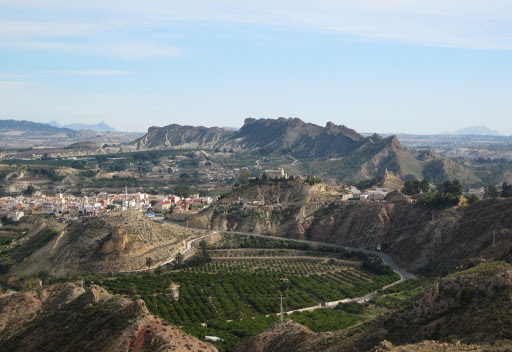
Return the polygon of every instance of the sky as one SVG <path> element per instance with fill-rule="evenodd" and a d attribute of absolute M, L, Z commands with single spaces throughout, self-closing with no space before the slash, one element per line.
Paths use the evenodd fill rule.
<path fill-rule="evenodd" d="M 364 132 L 433 134 L 481 124 L 507 135 L 512 133 L 512 1 L 508 0 L 335 0 L 250 0 L 185 1 L 163 0 L 90 0 L 82 2 L 58 0 L 0 0 L 0 118 L 44 122 L 55 120 L 62 124 L 106 122 L 120 131 L 146 131 L 148 127 L 172 124 L 240 127 L 246 117 L 261 118 L 295 117 L 320 125 L 330 121 Z"/>

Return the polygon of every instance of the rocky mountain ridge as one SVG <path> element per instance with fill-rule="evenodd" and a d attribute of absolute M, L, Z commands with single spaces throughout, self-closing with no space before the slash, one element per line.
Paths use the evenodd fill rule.
<path fill-rule="evenodd" d="M 135 150 L 185 148 L 201 148 L 248 153 L 257 153 L 263 156 L 272 154 L 277 155 L 288 155 L 301 161 L 307 173 L 335 175 L 338 180 L 360 180 L 382 174 L 386 169 L 393 172 L 402 178 L 420 178 L 427 177 L 443 180 L 451 178 L 459 178 L 462 182 L 470 184 L 479 182 L 479 178 L 465 166 L 445 157 L 437 156 L 436 161 L 424 159 L 422 154 L 412 152 L 404 148 L 396 136 L 382 137 L 377 134 L 368 137 L 364 137 L 355 131 L 343 125 L 339 125 L 329 122 L 323 127 L 311 123 L 307 123 L 297 118 L 259 119 L 248 118 L 237 132 L 215 127 L 209 128 L 203 127 L 183 126 L 175 124 L 162 127 L 151 127 L 145 136 L 133 142 L 127 147 Z"/>

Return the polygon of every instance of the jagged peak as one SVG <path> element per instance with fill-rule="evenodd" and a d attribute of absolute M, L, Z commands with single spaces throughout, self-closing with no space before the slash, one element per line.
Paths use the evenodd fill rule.
<path fill-rule="evenodd" d="M 390 137 L 387 137 L 391 139 L 391 145 L 399 149 L 403 149 L 403 148 L 397 136 L 395 135 L 394 135 Z"/>
<path fill-rule="evenodd" d="M 325 128 L 327 132 L 336 133 L 340 133 L 353 139 L 357 140 L 361 140 L 365 137 L 362 136 L 354 130 L 349 128 L 344 125 L 337 125 L 330 121 L 328 123 L 327 121 Z"/>
<path fill-rule="evenodd" d="M 267 124 L 277 123 L 280 124 L 301 125 L 305 125 L 307 123 L 302 120 L 298 118 L 291 118 L 280 117 L 276 119 L 266 118 L 262 118 L 258 119 L 252 118 L 246 118 L 244 121 L 244 126 L 256 123 Z"/>

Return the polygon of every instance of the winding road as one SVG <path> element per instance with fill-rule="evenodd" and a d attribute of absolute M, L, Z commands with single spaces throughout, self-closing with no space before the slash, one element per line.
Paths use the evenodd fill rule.
<path fill-rule="evenodd" d="M 185 250 L 180 253 L 184 255 L 192 249 L 192 244 L 197 241 L 209 236 L 220 232 L 225 234 L 249 236 L 278 240 L 326 246 L 361 252 L 378 256 L 385 264 L 389 266 L 400 276 L 399 280 L 384 287 L 381 290 L 398 284 L 404 281 L 415 278 L 415 276 L 397 265 L 390 256 L 382 252 L 351 247 L 317 241 L 293 239 L 247 232 L 231 231 L 218 231 L 199 229 L 195 230 L 201 230 L 208 233 L 204 235 L 188 241 Z M 377 296 L 378 292 L 374 291 L 366 295 L 358 297 L 339 300 L 313 306 L 285 312 L 287 314 L 291 314 L 295 312 L 300 312 L 313 311 L 318 309 L 333 308 L 339 304 L 356 302 L 361 303 L 367 302 Z M 168 260 L 153 267 L 128 271 L 121 271 L 118 273 L 136 273 L 155 269 L 169 264 L 175 261 L 176 255 Z M 184 227 L 186 227 L 182 224 L 166 221 L 165 222 Z M 275 313 L 279 315 L 281 313 Z"/>
<path fill-rule="evenodd" d="M 215 233 L 223 233 L 237 235 L 250 236 L 271 239 L 296 242 L 310 244 L 314 244 L 360 252 L 375 255 L 382 259 L 384 263 L 392 268 L 401 278 L 400 282 L 415 278 L 415 275 L 406 271 L 405 269 L 401 268 L 394 262 L 390 256 L 383 252 L 364 249 L 334 244 L 325 242 L 308 240 L 293 239 L 275 236 L 265 235 L 257 233 L 234 231 L 218 231 L 193 228 L 196 230 L 204 231 L 209 233 L 203 236 L 189 242 L 193 242 L 196 240 L 201 239 Z M 183 227 L 187 227 L 180 223 L 172 222 L 164 219 L 164 222 Z M 175 259 L 173 258 L 163 264 L 158 265 L 160 266 L 171 262 Z M 187 243 L 187 252 L 190 250 Z"/>
<path fill-rule="evenodd" d="M 294 239 L 285 238 L 276 236 L 263 235 L 255 233 L 242 232 L 232 231 L 220 231 L 223 233 L 229 234 L 251 236 L 264 238 L 268 238 L 278 240 L 290 241 L 309 244 L 314 244 L 349 250 L 362 252 L 363 253 L 376 255 L 382 259 L 384 263 L 391 267 L 401 278 L 401 282 L 410 279 L 415 278 L 415 276 L 404 269 L 399 267 L 392 259 L 390 256 L 385 253 L 377 251 L 361 249 L 360 248 L 344 246 L 335 244 L 317 241 Z"/>

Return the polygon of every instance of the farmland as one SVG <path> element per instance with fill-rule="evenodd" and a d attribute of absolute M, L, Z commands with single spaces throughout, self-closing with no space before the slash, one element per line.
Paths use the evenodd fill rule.
<path fill-rule="evenodd" d="M 275 257 L 276 252 L 271 252 L 272 257 L 265 259 L 266 252 L 258 252 L 264 256 L 258 259 L 246 258 L 213 258 L 217 260 L 202 265 L 189 267 L 164 273 L 149 273 L 112 278 L 108 277 L 95 277 L 94 282 L 103 286 L 113 293 L 142 298 L 151 312 L 177 326 L 181 326 L 186 331 L 200 338 L 205 334 L 218 336 L 225 340 L 218 346 L 228 350 L 241 341 L 262 330 L 278 318 L 276 314 L 280 311 L 280 295 L 283 295 L 283 307 L 285 312 L 307 307 L 316 306 L 323 302 L 363 296 L 397 280 L 397 274 L 384 274 L 365 269 L 360 264 L 348 266 L 336 259 L 328 257 L 320 258 L 316 252 L 309 258 L 293 258 L 289 256 Z M 328 310 L 331 312 L 294 315 L 292 319 L 303 319 L 300 321 L 313 321 L 312 317 L 316 314 L 336 315 L 339 324 L 332 325 L 344 327 L 357 323 L 361 319 L 352 314 L 342 311 Z M 320 331 L 328 327 L 315 327 Z"/>

